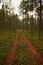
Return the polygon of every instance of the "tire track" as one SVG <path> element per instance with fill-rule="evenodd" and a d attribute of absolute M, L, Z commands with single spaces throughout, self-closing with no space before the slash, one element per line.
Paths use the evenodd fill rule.
<path fill-rule="evenodd" d="M 37 50 L 31 43 L 24 35 L 22 32 L 21 34 L 24 44 L 25 42 L 26 46 L 27 44 L 30 50 L 34 56 L 38 64 L 39 65 L 43 65 L 43 58 L 42 58 L 40 53 L 38 52 L 37 51 Z"/>
<path fill-rule="evenodd" d="M 14 40 L 12 47 L 10 51 L 7 56 L 6 61 L 5 59 L 4 65 L 12 65 L 12 63 L 16 55 L 16 50 L 18 43 L 18 33 L 17 33 Z"/>

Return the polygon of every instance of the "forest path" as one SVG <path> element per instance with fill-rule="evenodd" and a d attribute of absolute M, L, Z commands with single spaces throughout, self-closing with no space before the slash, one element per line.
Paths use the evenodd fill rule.
<path fill-rule="evenodd" d="M 34 56 L 38 64 L 39 65 L 43 65 L 43 58 L 42 58 L 40 53 L 39 53 L 34 45 L 32 45 L 32 43 L 27 39 L 23 33 L 22 31 L 21 34 L 23 41 L 26 46 L 27 44 L 30 50 Z"/>
<path fill-rule="evenodd" d="M 30 51 L 34 57 L 38 64 L 39 65 L 43 65 L 43 57 L 42 59 L 41 55 L 37 50 L 33 44 L 32 46 L 32 43 L 27 39 L 23 33 L 24 32 L 19 30 L 16 34 L 12 47 L 9 53 L 8 54 L 6 59 L 4 65 L 12 65 L 12 61 L 13 62 L 15 57 L 18 53 L 16 55 L 17 50 L 16 50 L 18 46 L 19 41 L 18 40 L 18 33 L 19 31 L 21 38 L 22 36 L 22 40 L 25 46 L 28 46 Z M 19 51 L 19 50 L 18 49 L 18 51 Z M 28 50 L 28 52 L 29 52 L 29 51 Z M 17 59 L 18 59 L 18 58 L 17 57 Z M 31 60 L 30 59 L 30 61 L 31 61 Z M 17 63 L 17 65 L 18 65 L 18 64 Z"/>
<path fill-rule="evenodd" d="M 6 61 L 5 59 L 4 65 L 12 65 L 12 63 L 16 55 L 16 50 L 18 43 L 18 34 L 17 32 L 12 46 L 12 47 L 10 51 L 7 56 Z"/>

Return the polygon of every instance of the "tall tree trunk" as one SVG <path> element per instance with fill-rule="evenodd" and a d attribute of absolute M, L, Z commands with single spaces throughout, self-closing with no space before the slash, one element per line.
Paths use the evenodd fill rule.
<path fill-rule="evenodd" d="M 42 27 L 42 21 L 41 12 L 42 11 L 41 8 L 42 3 L 41 5 L 41 0 L 40 1 L 40 15 L 39 13 L 40 17 L 39 26 L 39 40 L 41 37 L 41 32 L 42 30 L 41 31 Z"/>

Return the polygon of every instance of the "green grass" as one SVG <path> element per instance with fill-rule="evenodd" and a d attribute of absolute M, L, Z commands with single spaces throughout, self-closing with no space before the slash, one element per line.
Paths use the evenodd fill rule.
<path fill-rule="evenodd" d="M 13 40 L 15 36 L 15 32 L 13 31 L 4 30 L 6 31 L 3 30 L 2 32 L 0 29 L 0 65 L 2 65 L 4 61 L 5 60 L 8 53 L 9 52 L 13 42 Z"/>
<path fill-rule="evenodd" d="M 25 36 L 30 40 L 33 45 L 37 48 L 37 51 L 39 51 L 43 57 L 43 39 L 40 39 L 39 41 L 39 37 L 36 33 L 32 34 L 28 31 L 24 31 Z"/>
<path fill-rule="evenodd" d="M 16 54 L 17 53 L 13 63 L 12 65 L 38 65 L 37 62 L 36 62 L 34 57 L 28 47 L 29 46 L 26 46 L 22 39 L 20 33 L 18 36 L 19 42 L 18 46 L 16 50 Z"/>

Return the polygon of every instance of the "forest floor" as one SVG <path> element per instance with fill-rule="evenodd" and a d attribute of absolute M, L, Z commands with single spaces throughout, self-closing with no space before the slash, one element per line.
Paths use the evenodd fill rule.
<path fill-rule="evenodd" d="M 6 58 L 7 57 L 3 65 L 43 65 L 43 59 L 40 53 L 37 51 L 36 47 L 34 45 L 32 45 L 32 43 L 26 38 L 22 31 L 17 31 L 17 33 L 16 35 L 12 47 Z M 28 56 L 27 60 L 25 61 L 25 64 L 23 64 L 24 62 L 23 62 L 24 61 L 24 56 L 27 57 Z M 34 64 L 33 56 L 35 58 L 35 61 L 37 62 L 37 64 L 36 63 Z M 28 60 L 29 57 L 30 55 L 31 58 Z M 21 61 L 18 61 L 18 58 L 19 58 Z M 16 55 L 20 55 L 18 57 Z M 18 37 L 21 36 L 21 38 Z M 29 62 L 30 64 L 27 64 Z M 19 41 L 20 39 L 21 41 Z M 26 49 L 24 50 L 24 48 Z M 20 62 L 22 63 L 20 64 Z M 27 47 L 29 47 L 27 48 Z M 29 48 L 29 50 L 28 49 Z M 22 53 L 24 53 L 22 54 Z M 24 54 L 26 54 L 24 55 Z M 29 54 L 31 54 L 29 55 Z M 22 57 L 20 58 L 20 57 Z M 15 58 L 17 58 L 15 59 Z M 19 32 L 19 33 L 18 32 Z M 18 38 L 19 38 L 19 39 Z M 22 40 L 21 39 L 22 39 Z M 21 46 L 20 46 L 21 45 Z M 21 50 L 20 49 L 21 49 Z M 25 50 L 26 50 L 26 51 Z M 18 51 L 19 51 L 19 52 Z M 24 52 L 25 51 L 25 52 Z M 22 59 L 23 58 L 23 59 Z M 33 62 L 32 61 L 33 61 Z M 14 64 L 15 63 L 15 64 Z"/>

